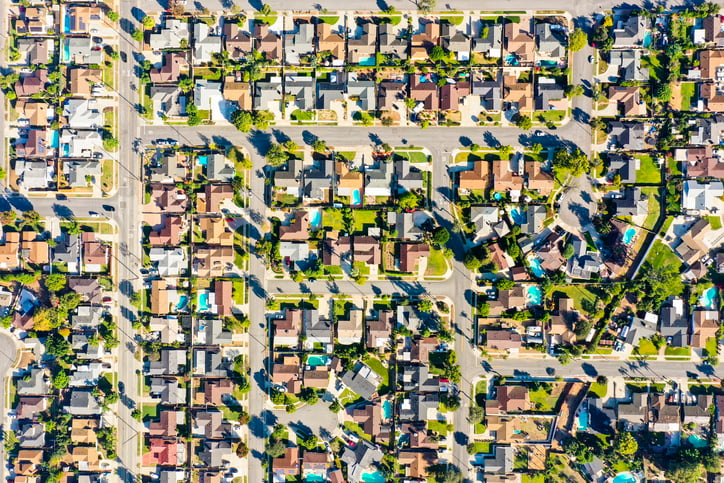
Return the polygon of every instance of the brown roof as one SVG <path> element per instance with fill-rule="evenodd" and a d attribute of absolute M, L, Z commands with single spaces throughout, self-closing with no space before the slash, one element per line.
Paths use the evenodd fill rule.
<path fill-rule="evenodd" d="M 18 405 L 16 407 L 16 414 L 17 419 L 35 419 L 38 415 L 38 414 L 46 409 L 48 401 L 45 397 L 25 396 L 21 396 L 18 401 Z"/>
<path fill-rule="evenodd" d="M 66 13 L 68 18 L 66 28 L 68 33 L 89 33 L 91 29 L 99 23 L 103 18 L 103 12 L 100 6 L 80 5 L 72 5 L 66 7 Z"/>
<path fill-rule="evenodd" d="M 47 21 L 48 15 L 52 20 L 53 16 L 53 12 L 48 9 L 44 6 L 28 6 L 21 13 L 21 17 L 16 22 L 17 33 L 41 34 L 46 32 L 48 28 L 53 28 L 53 23 Z"/>
<path fill-rule="evenodd" d="M 429 363 L 429 353 L 434 352 L 440 344 L 438 337 L 419 337 L 421 338 L 416 338 L 411 341 L 410 358 L 411 356 L 411 362 Z"/>
<path fill-rule="evenodd" d="M 354 258 L 354 262 L 363 262 L 372 265 L 377 265 L 381 264 L 381 249 L 379 241 L 376 237 L 370 236 L 353 236 Z"/>
<path fill-rule="evenodd" d="M 383 416 L 381 404 L 377 401 L 373 402 L 370 402 L 361 407 L 357 407 L 348 409 L 348 413 L 352 420 L 360 426 L 365 433 L 375 438 L 379 437 L 382 427 Z"/>
<path fill-rule="evenodd" d="M 219 380 L 208 380 L 205 382 L 204 393 L 204 400 L 205 404 L 209 404 L 217 406 L 224 404 L 224 395 L 230 395 L 233 393 L 234 383 L 229 379 L 223 379 Z"/>
<path fill-rule="evenodd" d="M 220 212 L 220 203 L 224 200 L 233 198 L 234 194 L 233 186 L 229 183 L 221 183 L 219 184 L 207 184 L 205 190 L 205 211 L 211 213 L 216 213 Z"/>
<path fill-rule="evenodd" d="M 151 185 L 151 204 L 156 208 L 162 212 L 169 213 L 180 213 L 185 212 L 188 206 L 188 197 L 184 191 L 173 185 L 155 183 Z M 208 190 L 210 185 L 206 185 Z"/>
<path fill-rule="evenodd" d="M 178 81 L 181 69 L 188 66 L 187 55 L 185 52 L 165 52 L 163 55 L 162 66 L 159 68 L 152 68 L 149 73 L 151 82 L 156 83 L 174 83 Z"/>
<path fill-rule="evenodd" d="M 473 162 L 473 169 L 471 170 L 460 171 L 459 176 L 458 185 L 460 189 L 473 190 L 483 190 L 487 188 L 490 178 L 490 162 L 480 160 Z"/>
<path fill-rule="evenodd" d="M 15 91 L 18 97 L 29 96 L 43 92 L 48 81 L 48 71 L 45 69 L 37 69 L 30 75 L 21 77 L 15 84 Z"/>
<path fill-rule="evenodd" d="M 438 88 L 436 83 L 432 82 L 420 82 L 421 75 L 413 75 L 410 84 L 410 97 L 415 100 L 423 103 L 425 110 L 437 110 L 439 106 Z"/>
<path fill-rule="evenodd" d="M 548 172 L 541 170 L 541 163 L 536 161 L 525 161 L 525 172 L 527 176 L 527 186 L 529 190 L 537 191 L 542 195 L 546 197 L 550 195 L 555 185 L 553 176 Z"/>
<path fill-rule="evenodd" d="M 80 67 L 68 68 L 69 83 L 69 87 L 72 95 L 77 96 L 90 97 L 91 93 L 91 89 L 94 84 L 103 84 L 102 71 L 99 69 L 95 69 Z"/>
<path fill-rule="evenodd" d="M 285 454 L 282 457 L 274 458 L 272 463 L 273 471 L 282 471 L 295 474 L 299 471 L 299 452 L 297 447 L 286 448 Z"/>
<path fill-rule="evenodd" d="M 692 148 L 686 149 L 686 174 L 690 177 L 705 177 L 724 178 L 724 164 L 718 157 L 714 157 L 711 146 Z"/>
<path fill-rule="evenodd" d="M 223 32 L 225 40 L 225 50 L 227 50 L 232 58 L 236 58 L 245 57 L 252 52 L 252 40 L 251 36 L 240 29 L 237 23 L 232 21 L 228 22 L 225 22 Z"/>
<path fill-rule="evenodd" d="M 374 56 L 376 52 L 377 30 L 377 24 L 370 21 L 364 23 L 362 35 L 358 38 L 348 38 L 348 63 L 358 63 L 363 58 Z"/>
<path fill-rule="evenodd" d="M 347 189 L 352 190 L 356 189 L 361 191 L 364 183 L 364 178 L 362 172 L 358 170 L 350 171 L 348 163 L 339 161 L 335 163 L 335 171 L 338 177 L 337 182 L 337 189 Z"/>
<path fill-rule="evenodd" d="M 233 316 L 232 308 L 233 306 L 233 283 L 229 280 L 215 280 L 214 285 L 215 302 L 216 302 L 218 314 L 221 317 L 228 317 Z"/>
<path fill-rule="evenodd" d="M 398 460 L 399 464 L 405 467 L 405 475 L 410 478 L 426 480 L 428 476 L 428 468 L 438 463 L 437 451 L 427 451 L 401 450 L 399 453 Z"/>
<path fill-rule="evenodd" d="M 238 103 L 239 109 L 244 110 L 252 110 L 252 103 L 251 84 L 247 82 L 238 82 L 234 80 L 234 76 L 226 76 L 224 82 L 222 92 L 225 99 Z"/>
<path fill-rule="evenodd" d="M 272 60 L 280 60 L 282 55 L 282 41 L 281 36 L 270 31 L 268 25 L 259 23 L 255 23 L 254 40 L 255 49 L 260 52 L 266 54 L 266 58 Z"/>
<path fill-rule="evenodd" d="M 72 419 L 71 426 L 70 438 L 72 442 L 77 443 L 95 444 L 97 441 L 97 437 L 96 433 L 99 427 L 99 420 L 90 418 L 76 418 L 78 417 Z"/>
<path fill-rule="evenodd" d="M 527 387 L 516 385 L 508 386 L 496 386 L 496 398 L 486 401 L 486 409 L 489 414 L 498 414 L 508 412 L 518 412 L 527 411 L 530 407 L 529 391 Z"/>
<path fill-rule="evenodd" d="M 696 310 L 692 312 L 693 320 L 693 329 L 694 327 L 691 346 L 701 348 L 706 348 L 706 343 L 709 338 L 716 338 L 719 327 L 719 315 L 717 310 Z"/>
<path fill-rule="evenodd" d="M 168 289 L 166 279 L 156 279 L 151 282 L 151 312 L 158 315 L 167 314 L 170 312 L 170 303 L 168 295 Z"/>
<path fill-rule="evenodd" d="M 416 269 L 418 262 L 421 257 L 428 257 L 430 254 L 430 247 L 425 243 L 418 244 L 406 243 L 400 243 L 400 270 L 403 272 L 411 272 Z"/>
<path fill-rule="evenodd" d="M 491 261 L 496 265 L 499 270 L 503 270 L 508 269 L 509 265 L 505 252 L 498 241 L 489 245 L 488 247 L 490 255 Z"/>
<path fill-rule="evenodd" d="M 284 355 L 272 364 L 272 374 L 271 378 L 273 383 L 280 384 L 286 384 L 294 380 L 298 380 L 300 377 L 300 370 L 301 370 L 299 357 L 295 355 Z"/>
<path fill-rule="evenodd" d="M 312 370 L 305 370 L 303 374 L 303 383 L 305 387 L 320 389 L 324 389 L 328 387 L 329 381 L 329 372 L 325 367 L 321 366 Z"/>
<path fill-rule="evenodd" d="M 378 84 L 377 93 L 377 105 L 380 110 L 394 110 L 394 102 L 403 101 L 406 97 L 406 90 L 407 84 L 399 82 L 389 81 L 383 81 Z"/>
<path fill-rule="evenodd" d="M 700 98 L 706 101 L 707 110 L 714 112 L 724 112 L 724 89 L 719 88 L 716 83 L 701 83 L 699 87 Z"/>
<path fill-rule="evenodd" d="M 47 241 L 38 239 L 38 233 L 31 231 L 23 231 L 21 234 L 21 242 L 20 246 L 21 252 L 21 256 L 27 264 L 28 263 L 42 265 L 49 263 L 49 246 Z"/>
<path fill-rule="evenodd" d="M 623 116 L 636 116 L 641 114 L 640 93 L 640 86 L 609 86 L 609 101 L 617 102 Z"/>
<path fill-rule="evenodd" d="M 284 319 L 274 319 L 274 337 L 294 337 L 299 335 L 301 331 L 302 317 L 302 311 L 299 309 L 286 309 Z"/>
<path fill-rule="evenodd" d="M 427 21 L 424 26 L 424 31 L 418 34 L 414 34 L 411 39 L 411 60 L 427 60 L 429 54 L 433 48 L 439 44 L 440 36 L 440 24 L 436 21 Z"/>
<path fill-rule="evenodd" d="M 232 246 L 201 246 L 195 245 L 193 251 L 193 266 L 196 276 L 204 278 L 210 278 L 223 276 L 235 262 L 235 252 Z"/>
<path fill-rule="evenodd" d="M 176 246 L 180 244 L 181 240 L 181 234 L 184 223 L 182 216 L 167 216 L 163 218 L 164 224 L 163 228 L 159 231 L 152 231 L 149 235 L 149 243 L 153 246 Z"/>
<path fill-rule="evenodd" d="M 331 55 L 337 59 L 344 59 L 344 54 L 345 40 L 343 35 L 332 31 L 333 27 L 332 25 L 325 22 L 321 22 L 316 24 L 317 46 L 317 52 L 331 52 Z"/>
<path fill-rule="evenodd" d="M 168 410 L 161 410 L 159 416 L 159 421 L 151 421 L 149 424 L 149 433 L 151 436 L 168 437 L 176 437 L 178 433 L 177 427 L 177 423 L 179 420 L 179 414 L 184 414 L 178 411 Z"/>
<path fill-rule="evenodd" d="M 83 248 L 83 263 L 86 265 L 103 265 L 109 263 L 110 248 L 96 240 L 95 233 L 91 232 L 84 232 L 81 237 Z"/>
<path fill-rule="evenodd" d="M 471 90 L 470 83 L 467 81 L 463 81 L 453 84 L 446 84 L 440 88 L 440 108 L 443 110 L 458 110 L 460 98 L 464 97 L 470 94 Z"/>
<path fill-rule="evenodd" d="M 323 242 L 322 249 L 322 260 L 324 265 L 339 266 L 341 262 L 341 256 L 350 251 L 352 244 L 351 237 L 347 236 L 339 236 L 337 232 L 328 232 L 327 237 Z"/>
<path fill-rule="evenodd" d="M 232 246 L 234 235 L 229 229 L 227 224 L 224 218 L 220 216 L 200 217 L 199 224 L 206 244 L 211 245 Z"/>
<path fill-rule="evenodd" d="M 328 466 L 328 457 L 327 453 L 321 452 L 317 452 L 305 451 L 303 458 L 302 467 L 303 471 L 324 471 Z"/>
<path fill-rule="evenodd" d="M 295 212 L 291 225 L 282 225 L 279 229 L 279 239 L 282 241 L 298 241 L 307 240 L 309 236 L 309 213 L 305 211 L 299 210 Z"/>
<path fill-rule="evenodd" d="M 713 15 L 704 18 L 702 22 L 705 33 L 705 38 L 707 42 L 713 42 L 720 46 L 724 43 L 724 31 L 722 31 L 721 18 L 719 15 Z"/>
<path fill-rule="evenodd" d="M 379 320 L 366 320 L 366 344 L 368 348 L 377 349 L 378 339 L 389 339 L 391 336 L 392 324 L 394 317 L 394 312 L 390 310 L 381 310 L 379 313 Z"/>
<path fill-rule="evenodd" d="M 19 100 L 16 103 L 16 110 L 21 118 L 28 119 L 30 125 L 44 127 L 48 125 L 48 118 L 47 114 L 49 105 L 43 101 L 38 102 Z"/>
<path fill-rule="evenodd" d="M 716 79 L 718 75 L 718 71 L 724 70 L 724 51 L 720 50 L 705 50 L 700 52 L 699 59 L 700 57 L 701 75 L 702 79 Z M 719 74 L 719 75 L 720 76 L 724 74 Z"/>
<path fill-rule="evenodd" d="M 533 108 L 533 90 L 532 83 L 528 82 L 518 82 L 518 78 L 514 75 L 507 75 L 503 77 L 504 95 L 503 102 L 517 103 L 520 111 L 531 111 Z"/>
<path fill-rule="evenodd" d="M 510 22 L 505 24 L 505 32 L 506 48 L 507 52 L 516 54 L 521 62 L 531 62 L 535 59 L 533 57 L 535 46 L 535 37 L 530 31 L 530 26 L 531 20 L 524 17 L 520 23 L 516 23 Z"/>
<path fill-rule="evenodd" d="M 511 170 L 511 164 L 509 160 L 496 159 L 491 162 L 491 167 L 493 175 L 493 188 L 497 191 L 518 190 L 522 190 L 523 186 L 523 179 Z"/>
<path fill-rule="evenodd" d="M 499 350 L 508 350 L 522 347 L 522 338 L 520 334 L 507 330 L 496 330 L 488 329 L 486 336 L 487 343 L 486 344 L 488 348 Z"/>

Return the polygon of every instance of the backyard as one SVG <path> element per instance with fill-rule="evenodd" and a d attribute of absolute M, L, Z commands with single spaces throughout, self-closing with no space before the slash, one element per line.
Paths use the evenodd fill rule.
<path fill-rule="evenodd" d="M 648 256 L 648 260 L 654 269 L 666 268 L 678 271 L 681 265 L 679 257 L 674 253 L 672 249 L 659 240 L 657 240 L 654 244 Z"/>
<path fill-rule="evenodd" d="M 636 173 L 636 182 L 643 184 L 656 184 L 661 183 L 661 170 L 653 156 L 647 155 L 636 156 L 640 163 L 640 166 Z"/>

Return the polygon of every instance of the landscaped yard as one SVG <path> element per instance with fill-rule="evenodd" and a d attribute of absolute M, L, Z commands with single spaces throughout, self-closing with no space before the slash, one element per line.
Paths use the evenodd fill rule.
<path fill-rule="evenodd" d="M 366 234 L 366 228 L 377 226 L 377 211 L 373 210 L 353 210 L 353 216 L 354 222 L 353 231 L 356 233 L 362 233 Z"/>
<path fill-rule="evenodd" d="M 647 339 L 641 339 L 639 343 L 638 347 L 635 348 L 635 353 L 646 356 L 647 355 L 658 355 L 659 351 L 658 350 L 651 340 Z"/>
<path fill-rule="evenodd" d="M 681 110 L 686 111 L 690 110 L 692 105 L 695 101 L 695 91 L 696 91 L 694 82 L 685 82 L 680 85 L 681 99 Z"/>
<path fill-rule="evenodd" d="M 420 151 L 395 151 L 394 156 L 395 154 L 395 159 L 407 159 L 413 163 L 428 163 L 428 156 L 424 153 Z"/>
<path fill-rule="evenodd" d="M 607 383 L 601 384 L 597 383 L 599 382 L 594 382 L 591 386 L 589 393 L 589 394 L 593 394 L 597 396 L 599 398 L 603 398 L 606 396 L 607 390 Z"/>
<path fill-rule="evenodd" d="M 557 110 L 548 110 L 546 111 L 536 111 L 534 118 L 541 122 L 561 122 L 563 119 L 566 113 L 565 111 Z"/>
<path fill-rule="evenodd" d="M 680 269 L 681 263 L 680 259 L 673 251 L 673 250 L 659 240 L 657 240 L 651 250 L 648 256 L 648 260 L 654 268 L 658 269 L 664 267 L 673 269 L 677 271 Z"/>
<path fill-rule="evenodd" d="M 328 227 L 335 231 L 339 231 L 344 230 L 343 216 L 340 210 L 336 209 L 327 209 L 323 211 L 323 217 L 322 222 L 323 226 Z"/>
<path fill-rule="evenodd" d="M 640 161 L 640 166 L 636 173 L 636 179 L 637 183 L 647 184 L 650 183 L 661 183 L 661 172 L 660 168 L 651 155 L 639 155 L 635 157 Z"/>
<path fill-rule="evenodd" d="M 708 357 L 716 357 L 718 354 L 718 342 L 716 337 L 711 337 L 707 339 L 705 348 L 704 355 Z"/>
<path fill-rule="evenodd" d="M 654 227 L 660 216 L 661 189 L 655 187 L 642 187 L 642 193 L 648 195 L 648 214 L 643 224 L 643 228 L 651 229 Z"/>
<path fill-rule="evenodd" d="M 371 435 L 366 434 L 358 424 L 350 421 L 344 421 L 344 428 L 353 433 L 366 440 L 371 441 L 372 439 Z"/>
<path fill-rule="evenodd" d="M 564 295 L 574 300 L 574 307 L 576 310 L 583 311 L 583 306 L 588 307 L 592 306 L 596 299 L 596 294 L 591 291 L 584 285 L 566 285 L 564 286 L 556 286 L 552 292 L 554 300 L 562 295 Z"/>
<path fill-rule="evenodd" d="M 713 230 L 717 230 L 721 228 L 722 226 L 722 221 L 721 216 L 719 216 L 713 215 L 708 217 L 709 222 Z"/>
<path fill-rule="evenodd" d="M 433 431 L 441 435 L 446 436 L 448 433 L 448 426 L 445 421 L 431 420 L 427 421 L 427 426 L 428 430 Z"/>
<path fill-rule="evenodd" d="M 665 350 L 665 356 L 676 356 L 685 357 L 683 356 L 690 357 L 691 355 L 691 347 L 675 347 L 667 346 Z"/>
<path fill-rule="evenodd" d="M 447 261 L 444 256 L 442 250 L 436 249 L 431 249 L 430 255 L 427 261 L 427 268 L 425 272 L 425 276 L 441 276 L 445 274 L 448 268 Z"/>
<path fill-rule="evenodd" d="M 338 399 L 340 404 L 343 406 L 348 406 L 346 405 L 352 404 L 362 399 L 361 397 L 352 391 L 348 388 L 345 389 L 340 395 Z"/>
<path fill-rule="evenodd" d="M 232 295 L 234 303 L 241 305 L 245 302 L 245 290 L 244 279 L 238 278 L 232 279 Z"/>
<path fill-rule="evenodd" d="M 114 169 L 114 160 L 104 160 L 102 165 L 101 186 L 103 192 L 108 192 L 112 189 L 113 185 Z"/>
<path fill-rule="evenodd" d="M 544 412 L 546 413 L 555 411 L 559 397 L 556 395 L 556 389 L 554 386 L 551 392 L 547 391 L 545 387 L 542 387 L 536 390 L 531 389 L 529 393 L 531 403 L 534 405 L 536 411 Z"/>
<path fill-rule="evenodd" d="M 473 445 L 472 455 L 473 454 L 491 454 L 491 447 L 490 449 L 491 444 L 488 442 L 475 442 L 471 444 Z"/>
<path fill-rule="evenodd" d="M 379 359 L 371 357 L 364 361 L 372 370 L 382 378 L 382 383 L 381 388 L 379 392 L 381 393 L 385 392 L 385 388 L 389 386 L 389 369 L 385 367 Z"/>

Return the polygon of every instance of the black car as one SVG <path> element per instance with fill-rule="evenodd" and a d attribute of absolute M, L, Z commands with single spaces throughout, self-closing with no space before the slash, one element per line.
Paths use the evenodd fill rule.
<path fill-rule="evenodd" d="M 114 212 L 115 211 L 115 207 L 111 205 L 102 205 L 102 208 L 106 211 L 110 212 Z"/>

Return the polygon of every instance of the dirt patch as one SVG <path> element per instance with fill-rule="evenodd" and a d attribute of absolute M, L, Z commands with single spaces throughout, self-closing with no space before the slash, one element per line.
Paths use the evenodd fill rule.
<path fill-rule="evenodd" d="M 681 110 L 682 97 L 681 94 L 681 82 L 672 82 L 671 85 L 672 92 L 672 96 L 669 102 L 670 107 L 674 110 Z"/>

